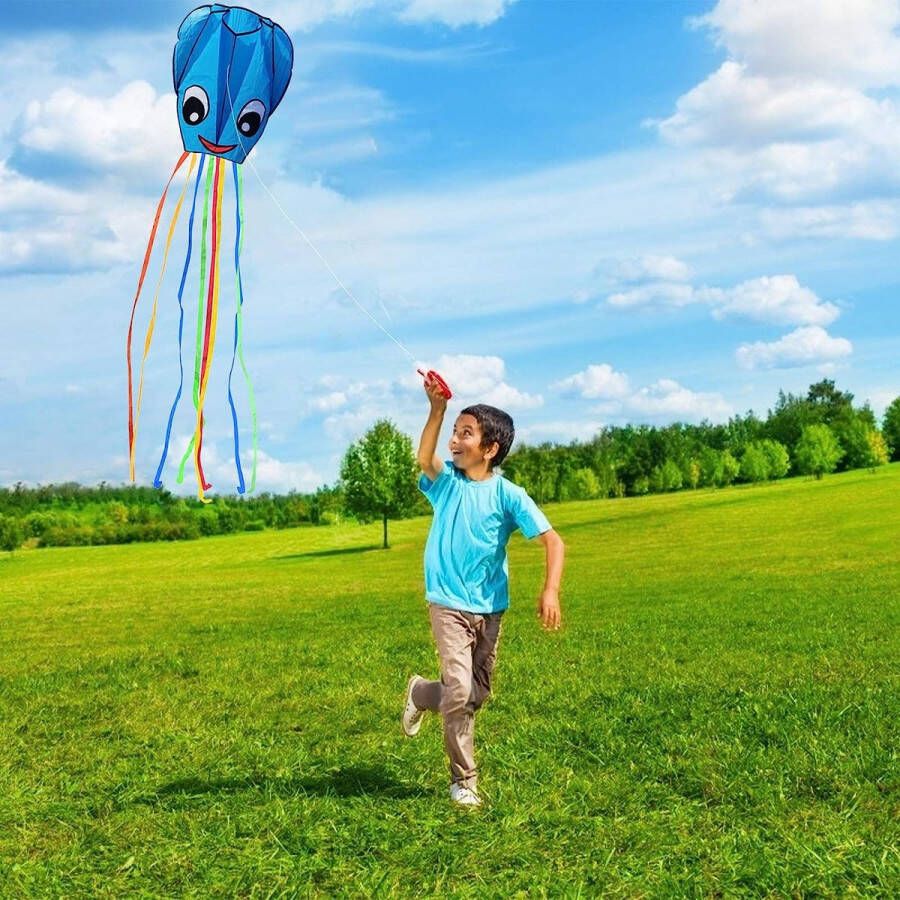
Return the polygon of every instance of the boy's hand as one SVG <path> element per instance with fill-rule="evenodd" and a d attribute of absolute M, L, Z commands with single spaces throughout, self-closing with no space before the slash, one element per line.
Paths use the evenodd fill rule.
<path fill-rule="evenodd" d="M 561 612 L 558 591 L 549 588 L 543 590 L 539 598 L 537 606 L 537 613 L 538 617 L 541 621 L 542 627 L 547 630 L 559 630 L 561 623 Z"/>
<path fill-rule="evenodd" d="M 432 410 L 443 413 L 446 409 L 447 405 L 447 400 L 438 381 L 427 375 L 424 384 L 424 388 L 430 402 Z"/>

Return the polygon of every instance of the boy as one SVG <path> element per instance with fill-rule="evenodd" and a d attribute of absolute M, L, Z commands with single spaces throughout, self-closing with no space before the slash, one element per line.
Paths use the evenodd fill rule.
<path fill-rule="evenodd" d="M 564 554 L 564 543 L 526 492 L 492 471 L 507 456 L 514 436 L 513 420 L 505 412 L 486 405 L 467 407 L 457 417 L 449 444 L 452 462 L 443 463 L 435 451 L 447 403 L 437 382 L 427 378 L 425 388 L 431 408 L 418 448 L 418 460 L 422 473 L 418 485 L 434 507 L 434 517 L 425 550 L 425 585 L 432 630 L 440 659 L 441 681 L 428 681 L 415 674 L 409 680 L 401 726 L 410 738 L 417 734 L 426 710 L 442 713 L 444 742 L 450 765 L 452 801 L 460 806 L 479 807 L 473 739 L 474 714 L 489 696 L 500 631 L 500 619 L 508 604 L 506 545 L 512 532 L 519 527 L 527 538 L 538 537 L 546 550 L 546 578 L 538 603 L 538 615 L 545 629 L 558 629 L 561 621 L 559 590 Z"/>

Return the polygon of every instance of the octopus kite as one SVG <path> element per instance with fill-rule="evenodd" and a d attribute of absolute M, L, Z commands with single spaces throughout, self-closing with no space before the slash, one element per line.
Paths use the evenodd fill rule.
<path fill-rule="evenodd" d="M 159 488 L 168 453 L 173 423 L 185 384 L 182 351 L 185 311 L 185 289 L 194 243 L 195 216 L 202 184 L 203 192 L 199 243 L 200 261 L 193 378 L 194 432 L 179 466 L 178 481 L 182 482 L 187 461 L 192 456 L 197 477 L 198 498 L 209 503 L 204 493 L 212 487 L 204 476 L 202 458 L 205 401 L 215 345 L 218 319 L 223 206 L 229 167 L 233 187 L 235 227 L 234 260 L 235 308 L 231 366 L 228 373 L 228 401 L 231 414 L 238 493 L 244 494 L 246 485 L 241 463 L 237 413 L 232 392 L 232 377 L 237 359 L 245 378 L 252 421 L 252 464 L 249 491 L 256 487 L 257 427 L 253 391 L 242 348 L 242 317 L 243 295 L 240 264 L 243 235 L 243 186 L 240 165 L 261 137 L 269 119 L 286 92 L 292 73 L 293 50 L 290 38 L 280 26 L 248 9 L 215 4 L 195 9 L 181 22 L 173 55 L 173 76 L 183 150 L 165 186 L 156 209 L 133 303 L 127 337 L 129 467 L 131 480 L 135 481 L 135 448 L 143 391 L 143 374 L 153 335 L 161 286 L 176 225 L 192 181 L 186 253 L 177 295 L 179 310 L 178 340 L 180 380 L 169 412 L 162 453 L 153 483 Z M 132 343 L 135 315 L 169 188 L 184 163 L 188 162 L 185 180 L 171 217 L 144 344 L 136 397 L 133 384 Z"/>

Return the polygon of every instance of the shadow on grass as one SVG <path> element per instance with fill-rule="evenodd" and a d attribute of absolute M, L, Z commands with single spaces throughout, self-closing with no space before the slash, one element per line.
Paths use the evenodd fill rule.
<path fill-rule="evenodd" d="M 205 779 L 198 777 L 190 777 L 176 780 L 160 786 L 151 794 L 138 798 L 133 802 L 144 804 L 160 804 L 170 809 L 194 805 L 198 799 L 252 791 L 281 798 L 304 796 L 325 797 L 352 797 L 375 796 L 399 799 L 423 796 L 426 792 L 421 788 L 399 781 L 382 768 L 371 766 L 351 766 L 332 769 L 320 774 L 276 777 L 257 772 L 243 777 Z"/>
<path fill-rule="evenodd" d="M 370 545 L 359 547 L 339 548 L 284 555 L 272 557 L 275 560 L 291 560 L 321 558 L 327 557 L 361 553 L 381 549 L 381 545 Z"/>

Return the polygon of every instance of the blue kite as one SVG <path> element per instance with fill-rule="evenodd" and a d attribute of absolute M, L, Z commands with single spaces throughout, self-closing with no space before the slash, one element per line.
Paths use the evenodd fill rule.
<path fill-rule="evenodd" d="M 178 482 L 183 480 L 186 461 L 193 454 L 198 484 L 198 498 L 208 502 L 204 492 L 211 488 L 204 475 L 202 464 L 203 412 L 217 329 L 222 222 L 226 161 L 230 162 L 235 196 L 235 310 L 233 352 L 228 378 L 228 398 L 232 420 L 238 493 L 245 493 L 246 486 L 240 458 L 237 413 L 230 385 L 236 358 L 240 363 L 246 382 L 253 425 L 253 457 L 250 491 L 256 486 L 257 426 L 253 392 L 242 350 L 242 289 L 240 267 L 244 215 L 242 176 L 238 167 L 261 137 L 269 119 L 286 92 L 292 74 L 293 48 L 286 31 L 272 21 L 245 8 L 215 4 L 196 8 L 181 22 L 173 56 L 173 78 L 177 99 L 178 119 L 184 150 L 166 184 L 156 210 L 133 303 L 127 339 L 129 464 L 131 481 L 135 481 L 135 448 L 143 388 L 143 373 L 154 330 L 160 288 L 174 231 L 195 168 L 186 254 L 178 292 L 180 383 L 170 410 L 162 453 L 153 483 L 159 488 L 168 452 L 172 426 L 185 381 L 181 352 L 185 310 L 183 296 L 192 253 L 195 214 L 201 181 L 205 183 L 200 241 L 200 280 L 198 296 L 193 395 L 196 419 L 193 435 L 179 467 Z M 145 341 L 136 399 L 132 379 L 132 339 L 135 314 L 169 187 L 184 162 L 190 160 L 186 178 L 171 218 Z"/>

